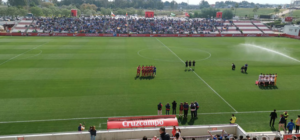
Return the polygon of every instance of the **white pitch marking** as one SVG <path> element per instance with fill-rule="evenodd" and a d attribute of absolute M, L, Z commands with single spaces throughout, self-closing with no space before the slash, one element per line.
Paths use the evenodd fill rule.
<path fill-rule="evenodd" d="M 34 122 L 44 122 L 57 121 L 61 121 L 76 120 L 80 120 L 97 119 L 103 119 L 115 117 L 133 117 L 131 116 L 109 116 L 107 117 L 95 117 L 79 118 L 74 118 L 60 119 L 56 119 L 40 120 L 33 120 L 17 121 L 8 121 L 0 122 L 0 124 L 19 123 L 23 123 Z M 253 111 L 237 112 L 220 112 L 204 113 L 196 113 L 199 115 L 209 115 L 226 114 L 234 114 L 232 113 L 240 114 L 244 114 L 261 113 L 268 113 L 272 112 L 271 110 L 269 111 Z M 283 111 L 292 112 L 300 112 L 300 110 L 277 110 L 277 112 L 285 112 Z M 138 115 L 141 116 L 155 116 L 153 115 Z M 100 123 L 103 124 L 107 124 L 105 123 Z M 190 115 L 189 113 L 188 115 Z"/>
<path fill-rule="evenodd" d="M 49 42 L 47 42 L 43 44 L 31 49 L 26 51 L 22 53 L 7 60 L 1 63 L 0 66 L 18 57 L 32 50 L 42 46 L 47 43 Z"/>
<path fill-rule="evenodd" d="M 34 57 L 40 55 L 42 52 L 42 50 L 40 50 L 40 53 L 33 56 L 27 57 L 26 58 L 22 58 L 22 59 L 26 59 Z"/>
<path fill-rule="evenodd" d="M 237 113 L 238 111 L 232 106 L 220 95 L 209 85 L 206 81 L 202 78 L 194 71 L 192 72 L 202 81 L 217 95 L 218 96 L 230 107 Z M 156 37 L 157 42 L 158 41 L 166 48 L 178 58 L 181 62 L 185 64 L 185 62 L 179 57 L 169 48 L 158 39 Z"/>

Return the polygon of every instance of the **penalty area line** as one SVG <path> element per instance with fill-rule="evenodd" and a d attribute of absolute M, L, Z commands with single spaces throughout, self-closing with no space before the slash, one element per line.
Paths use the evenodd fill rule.
<path fill-rule="evenodd" d="M 38 46 L 24 52 L 20 54 L 18 54 L 18 55 L 11 58 L 1 63 L 0 62 L 0 66 L 18 57 L 30 51 L 42 46 L 47 43 L 49 43 L 47 42 L 45 43 L 44 43 Z"/>
<path fill-rule="evenodd" d="M 39 122 L 45 122 L 58 121 L 62 121 L 79 120 L 83 120 L 100 119 L 105 119 L 115 117 L 134 117 L 132 116 L 110 116 L 105 117 L 95 117 L 79 118 L 74 118 L 60 119 L 56 119 L 40 120 L 32 120 L 16 121 L 6 121 L 0 122 L 0 124 L 4 124 L 17 123 L 22 123 Z M 243 112 L 220 112 L 204 113 L 196 113 L 199 115 L 211 115 L 228 114 L 247 114 L 264 113 L 269 113 L 273 111 L 245 111 Z M 300 110 L 277 110 L 277 112 L 285 112 L 283 111 L 292 112 L 300 112 Z M 156 116 L 154 115 L 139 115 L 142 116 Z M 105 123 L 100 123 L 103 124 L 107 124 Z M 188 114 L 189 116 L 191 115 L 189 114 Z"/>
<path fill-rule="evenodd" d="M 234 113 L 238 113 L 238 111 L 230 104 L 220 95 L 219 94 L 219 93 L 214 90 L 207 82 L 194 71 L 192 72 L 202 81 L 217 95 L 219 97 L 233 110 L 236 112 Z M 157 38 L 155 39 L 159 42 L 167 49 L 177 57 L 181 62 L 185 64 L 185 62 L 178 56 L 168 47 L 158 39 Z"/>

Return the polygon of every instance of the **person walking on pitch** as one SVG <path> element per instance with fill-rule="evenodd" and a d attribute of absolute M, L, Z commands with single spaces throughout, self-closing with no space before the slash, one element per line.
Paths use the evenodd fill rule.
<path fill-rule="evenodd" d="M 276 118 L 277 118 L 277 114 L 275 108 L 273 112 L 271 112 L 270 117 L 270 123 L 269 124 L 271 128 L 271 126 L 274 127 L 274 123 Z"/>

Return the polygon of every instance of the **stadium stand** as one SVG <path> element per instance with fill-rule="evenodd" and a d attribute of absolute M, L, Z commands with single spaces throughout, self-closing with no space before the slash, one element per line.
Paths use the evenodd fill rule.
<path fill-rule="evenodd" d="M 261 34 L 264 32 L 262 32 L 254 25 L 253 24 L 251 21 L 233 21 L 234 25 L 245 34 Z"/>
<path fill-rule="evenodd" d="M 33 20 L 22 20 L 17 24 L 14 27 L 12 32 L 42 33 L 67 33 L 106 34 L 114 34 L 112 33 L 121 34 L 243 34 L 273 34 L 275 33 L 259 21 L 230 21 L 206 19 L 201 19 L 167 18 L 154 19 L 140 18 L 110 18 L 106 17 L 90 18 L 68 18 L 60 17 L 58 18 L 41 18 Z"/>
<path fill-rule="evenodd" d="M 217 27 L 221 34 L 241 34 L 241 32 L 234 26 L 233 22 L 231 22 L 227 20 L 224 22 L 223 22 L 222 26 L 219 26 Z"/>
<path fill-rule="evenodd" d="M 39 32 L 46 32 L 69 33 L 111 33 L 126 34 L 130 33 L 137 34 L 220 34 L 215 26 L 223 24 L 222 21 L 209 20 L 203 19 L 193 19 L 189 20 L 181 19 L 152 19 L 138 18 L 140 19 L 132 18 L 127 19 L 125 18 L 117 18 L 119 19 L 113 18 L 40 18 L 35 22 L 36 28 Z"/>
<path fill-rule="evenodd" d="M 13 32 L 26 32 L 27 28 L 30 26 L 33 21 L 32 20 L 28 20 L 22 19 L 19 23 L 15 25 L 12 31 Z"/>
<path fill-rule="evenodd" d="M 271 30 L 269 28 L 259 21 L 252 21 L 253 24 L 264 33 L 269 34 L 273 34 L 275 33 Z"/>

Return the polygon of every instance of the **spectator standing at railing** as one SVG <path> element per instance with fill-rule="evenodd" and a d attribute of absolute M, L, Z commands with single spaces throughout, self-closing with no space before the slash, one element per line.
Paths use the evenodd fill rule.
<path fill-rule="evenodd" d="M 188 103 L 186 102 L 185 101 L 184 108 L 184 118 L 187 118 L 189 107 Z"/>
<path fill-rule="evenodd" d="M 160 133 L 160 139 L 158 140 L 170 140 L 170 135 L 169 134 L 165 132 L 165 128 L 163 127 L 161 127 L 159 131 Z"/>
<path fill-rule="evenodd" d="M 196 107 L 195 116 L 196 118 L 198 114 L 197 115 L 198 108 L 199 110 L 199 105 L 197 101 L 194 102 L 196 103 L 194 103 Z"/>
<path fill-rule="evenodd" d="M 296 124 L 296 133 L 299 133 L 300 121 L 300 115 L 298 115 L 298 117 L 295 122 Z"/>
<path fill-rule="evenodd" d="M 166 115 L 169 115 L 170 107 L 169 103 L 167 103 L 165 107 L 166 107 Z"/>
<path fill-rule="evenodd" d="M 96 134 L 96 130 L 94 125 L 90 131 L 89 131 L 91 136 L 91 140 L 95 140 Z"/>
<path fill-rule="evenodd" d="M 182 115 L 184 108 L 184 104 L 182 103 L 180 103 L 179 109 L 180 113 L 179 111 L 179 117 L 182 117 Z"/>
<path fill-rule="evenodd" d="M 172 114 L 175 115 L 176 115 L 176 112 L 177 104 L 175 100 L 172 102 Z"/>
<path fill-rule="evenodd" d="M 160 102 L 158 105 L 158 115 L 162 115 L 162 104 Z"/>
<path fill-rule="evenodd" d="M 191 117 L 192 119 L 196 117 L 196 115 L 195 117 L 196 107 L 194 103 L 192 102 L 191 101 L 190 107 L 191 113 Z"/>
<path fill-rule="evenodd" d="M 82 124 L 80 123 L 78 127 L 78 131 L 82 131 Z"/>

